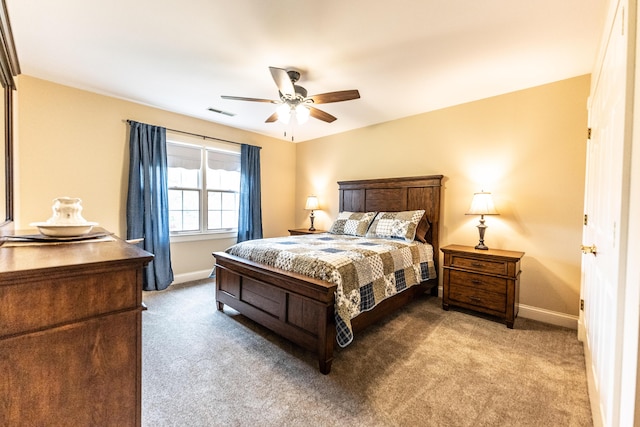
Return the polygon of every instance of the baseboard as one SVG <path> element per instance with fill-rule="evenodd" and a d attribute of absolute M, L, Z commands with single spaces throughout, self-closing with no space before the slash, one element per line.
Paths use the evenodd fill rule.
<path fill-rule="evenodd" d="M 569 315 L 565 313 L 562 313 L 531 306 L 520 304 L 519 309 L 518 316 L 521 317 L 538 321 L 559 326 L 577 330 L 578 328 L 578 316 Z"/>
<path fill-rule="evenodd" d="M 213 270 L 202 270 L 200 271 L 192 272 L 174 275 L 174 280 L 171 284 L 178 284 L 198 280 L 209 278 Z"/>

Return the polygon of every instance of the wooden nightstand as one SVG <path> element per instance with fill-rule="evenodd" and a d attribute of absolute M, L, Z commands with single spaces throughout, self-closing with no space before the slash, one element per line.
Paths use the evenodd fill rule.
<path fill-rule="evenodd" d="M 311 231 L 307 229 L 290 229 L 288 230 L 291 236 L 297 235 L 318 234 L 325 233 L 328 231 L 324 230 L 321 230 L 317 229 L 313 231 Z"/>
<path fill-rule="evenodd" d="M 524 254 L 523 252 L 490 249 L 486 250 L 477 250 L 472 247 L 457 245 L 449 245 L 440 249 L 444 253 L 443 274 L 443 309 L 448 310 L 450 306 L 456 306 L 481 312 L 495 316 L 503 320 L 509 328 L 513 328 L 514 320 L 517 315 L 519 302 L 520 261 Z"/>

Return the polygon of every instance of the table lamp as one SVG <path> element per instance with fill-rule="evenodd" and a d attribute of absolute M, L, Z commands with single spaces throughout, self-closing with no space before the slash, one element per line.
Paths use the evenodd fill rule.
<path fill-rule="evenodd" d="M 490 249 L 484 244 L 484 235 L 487 227 L 485 224 L 484 215 L 500 215 L 495 208 L 492 198 L 491 193 L 482 191 L 478 193 L 474 193 L 470 208 L 466 215 L 480 215 L 480 222 L 477 226 L 479 233 L 479 243 L 475 247 L 475 249 L 484 250 Z"/>
<path fill-rule="evenodd" d="M 305 210 L 311 210 L 310 217 L 311 227 L 310 225 L 309 231 L 315 231 L 314 225 L 314 221 L 315 217 L 313 211 L 319 208 L 319 204 L 318 199 L 317 197 L 312 195 L 308 197 L 306 201 Z"/>

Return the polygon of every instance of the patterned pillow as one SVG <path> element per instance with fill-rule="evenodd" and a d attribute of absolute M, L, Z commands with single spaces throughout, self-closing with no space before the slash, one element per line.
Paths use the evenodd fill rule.
<path fill-rule="evenodd" d="M 365 237 L 384 238 L 396 238 L 403 239 L 407 241 L 412 241 L 414 240 L 418 224 L 424 215 L 425 210 L 417 210 L 413 211 L 393 212 L 379 212 L 373 222 Z"/>
<path fill-rule="evenodd" d="M 340 213 L 330 229 L 329 232 L 333 234 L 351 235 L 364 237 L 371 222 L 376 215 L 376 212 L 351 212 L 345 211 Z"/>

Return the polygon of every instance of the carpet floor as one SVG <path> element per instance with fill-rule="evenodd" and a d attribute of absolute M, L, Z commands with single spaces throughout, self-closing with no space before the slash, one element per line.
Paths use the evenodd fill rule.
<path fill-rule="evenodd" d="M 163 292 L 144 292 L 143 299 L 148 308 L 143 314 L 142 425 L 147 426 L 534 426 L 592 426 L 582 344 L 576 339 L 576 331 L 517 317 L 513 330 L 496 321 L 454 310 L 442 311 L 440 299 L 425 295 L 403 309 L 357 335 L 349 347 L 336 349 L 331 374 L 321 375 L 315 356 L 268 331 L 227 307 L 222 313 L 215 309 L 215 283 L 205 280 L 170 287 Z"/>

